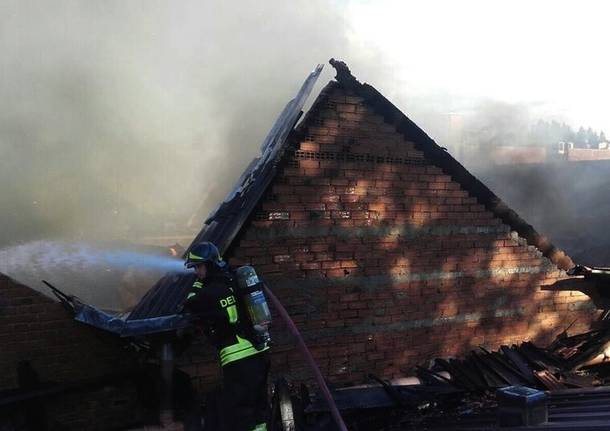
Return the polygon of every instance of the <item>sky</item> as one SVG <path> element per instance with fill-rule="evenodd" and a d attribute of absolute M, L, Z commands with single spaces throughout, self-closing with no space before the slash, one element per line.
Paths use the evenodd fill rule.
<path fill-rule="evenodd" d="M 487 98 L 512 103 L 525 103 L 538 105 L 540 114 L 563 118 L 576 125 L 589 125 L 596 129 L 610 129 L 608 72 L 610 60 L 607 50 L 608 33 L 607 20 L 610 5 L 601 1 L 471 1 L 409 1 L 385 0 L 349 3 L 350 39 L 365 50 L 381 54 L 392 69 L 396 87 L 393 91 L 424 97 L 444 93 L 452 98 L 465 100 Z"/>
<path fill-rule="evenodd" d="M 43 0 L 0 0 L 0 209 L 0 246 L 37 239 L 139 238 L 146 235 L 161 235 L 181 230 L 191 220 L 190 229 L 199 229 L 205 217 L 232 187 L 247 164 L 259 152 L 259 146 L 280 111 L 315 65 L 333 57 L 345 60 L 357 78 L 376 87 L 442 145 L 447 137 L 447 115 L 468 115 L 487 103 L 527 107 L 526 119 L 559 119 L 573 125 L 610 130 L 606 106 L 610 90 L 606 80 L 608 66 L 606 18 L 608 12 L 604 2 L 518 1 L 385 1 L 313 0 L 178 1 L 58 0 L 51 6 Z M 334 76 L 328 63 L 313 95 Z"/>

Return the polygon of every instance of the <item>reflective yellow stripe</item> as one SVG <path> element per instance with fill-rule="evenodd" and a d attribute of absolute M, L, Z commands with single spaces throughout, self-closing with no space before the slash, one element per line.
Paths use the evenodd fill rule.
<path fill-rule="evenodd" d="M 238 314 L 236 305 L 232 305 L 226 308 L 226 310 L 228 315 L 229 321 L 231 324 L 235 324 L 238 320 Z"/>
<path fill-rule="evenodd" d="M 203 258 L 200 256 L 193 254 L 195 253 L 189 252 L 188 258 L 191 259 L 198 259 L 202 260 Z"/>
<path fill-rule="evenodd" d="M 267 431 L 267 428 L 266 423 L 261 423 L 263 424 L 258 424 L 251 430 L 254 431 Z"/>
<path fill-rule="evenodd" d="M 192 288 L 198 290 L 203 288 L 203 284 L 202 282 L 197 280 L 193 283 Z M 197 295 L 197 292 L 189 292 L 187 296 L 187 300 Z"/>
<path fill-rule="evenodd" d="M 220 350 L 220 355 L 221 367 L 235 361 L 251 356 L 265 350 L 268 350 L 268 346 L 259 351 L 248 341 L 238 336 L 237 335 L 238 343 L 224 348 Z"/>

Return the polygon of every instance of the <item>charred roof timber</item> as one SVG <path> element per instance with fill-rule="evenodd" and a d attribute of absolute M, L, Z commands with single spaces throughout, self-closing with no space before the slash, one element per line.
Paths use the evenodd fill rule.
<path fill-rule="evenodd" d="M 287 146 L 289 135 L 294 132 L 294 127 L 302 113 L 302 109 L 323 68 L 320 63 L 309 75 L 294 98 L 283 109 L 261 146 L 261 156 L 253 160 L 242 174 L 233 189 L 220 205 L 210 215 L 205 222 L 204 226 L 186 251 L 185 256 L 193 245 L 202 241 L 210 241 L 217 245 L 221 253 L 225 253 L 260 200 L 274 177 Z M 176 313 L 193 281 L 192 274 L 167 274 L 146 294 L 130 314 L 129 319 L 143 319 L 168 315 Z"/>
<path fill-rule="evenodd" d="M 284 153 L 288 136 L 293 130 L 296 123 L 302 114 L 302 109 L 323 68 L 321 64 L 310 73 L 297 94 L 285 107 L 278 118 L 261 146 L 261 156 L 252 161 L 241 176 L 234 188 L 220 205 L 207 219 L 204 227 L 189 247 L 201 241 L 210 241 L 217 245 L 221 253 L 225 252 L 265 192 L 276 172 L 278 164 Z"/>

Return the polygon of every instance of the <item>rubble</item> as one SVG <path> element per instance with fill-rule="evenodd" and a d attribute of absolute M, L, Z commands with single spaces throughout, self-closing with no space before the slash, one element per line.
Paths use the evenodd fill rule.
<path fill-rule="evenodd" d="M 547 347 L 540 347 L 529 341 L 518 345 L 502 346 L 497 350 L 489 351 L 482 347 L 463 358 L 435 358 L 430 367 L 415 367 L 415 378 L 397 379 L 412 382 L 408 385 L 394 384 L 369 376 L 375 384 L 343 388 L 333 391 L 333 396 L 350 429 L 396 430 L 400 429 L 461 430 L 491 429 L 498 427 L 498 391 L 508 387 L 527 388 L 531 392 L 546 393 L 546 422 L 535 426 L 531 425 L 526 429 L 605 429 L 610 419 L 610 363 L 599 360 L 599 352 L 605 352 L 610 338 L 610 327 L 568 336 L 565 330 Z M 306 419 L 303 426 L 322 425 L 326 420 L 321 414 L 327 410 L 321 400 L 316 399 L 304 409 Z M 605 324 L 607 315 L 605 314 L 599 324 Z"/>

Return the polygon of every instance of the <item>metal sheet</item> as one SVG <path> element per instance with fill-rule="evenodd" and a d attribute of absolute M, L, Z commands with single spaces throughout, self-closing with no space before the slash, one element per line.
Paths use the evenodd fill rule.
<path fill-rule="evenodd" d="M 301 110 L 310 94 L 324 66 L 319 64 L 308 76 L 294 98 L 288 102 L 271 129 L 261 146 L 262 155 L 252 161 L 242 175 L 233 189 L 216 210 L 207 219 L 204 226 L 189 248 L 195 243 L 202 241 L 213 241 L 223 253 L 227 249 L 259 201 L 275 175 L 278 162 L 284 151 L 289 134 L 293 129 L 301 114 Z M 176 314 L 194 280 L 192 275 L 175 275 L 169 274 L 160 279 L 136 306 L 127 320 L 145 319 Z"/>
<path fill-rule="evenodd" d="M 262 196 L 275 174 L 275 169 L 284 149 L 289 134 L 302 114 L 302 109 L 322 70 L 323 65 L 319 64 L 309 75 L 294 98 L 288 102 L 261 145 L 261 157 L 253 160 L 239 179 L 232 191 L 206 221 L 204 227 L 189 247 L 200 241 L 211 241 L 215 243 L 222 253 L 227 249 Z"/>
<path fill-rule="evenodd" d="M 187 327 L 189 323 L 188 319 L 184 316 L 180 314 L 146 319 L 127 320 L 111 315 L 91 306 L 83 305 L 78 308 L 75 316 L 75 320 L 100 329 L 113 333 L 122 337 L 130 337 L 141 336 L 161 332 L 165 332 Z"/>

